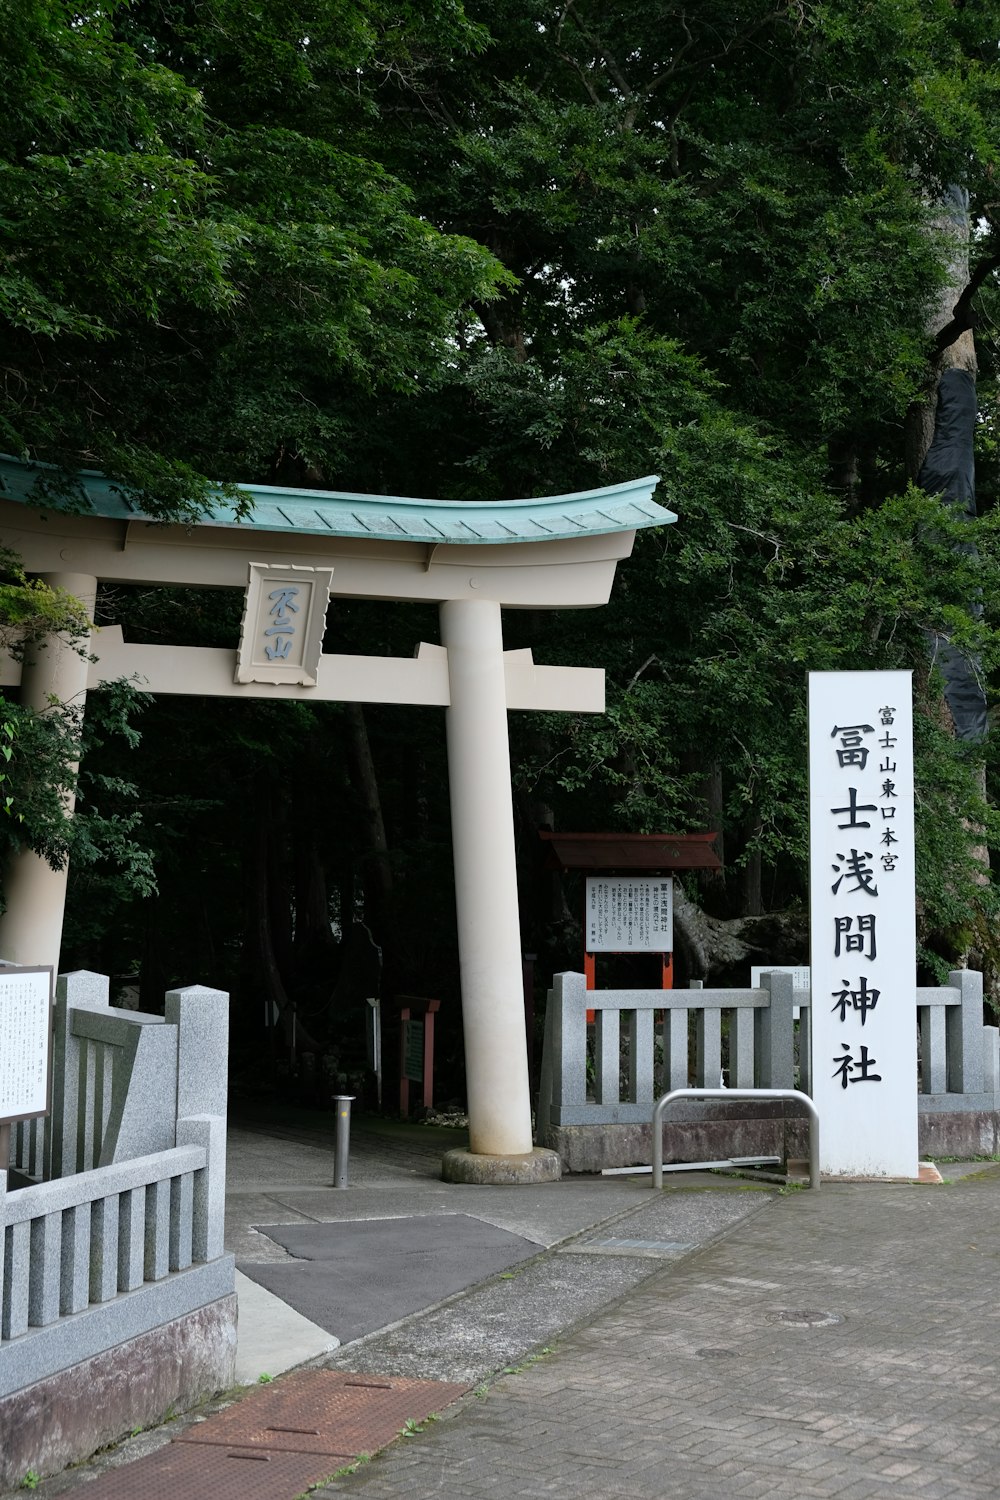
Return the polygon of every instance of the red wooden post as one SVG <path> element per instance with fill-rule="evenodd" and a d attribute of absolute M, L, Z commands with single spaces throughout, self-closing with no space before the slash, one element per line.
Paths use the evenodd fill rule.
<path fill-rule="evenodd" d="M 533 953 L 522 953 L 522 980 L 529 1077 L 533 1076 L 534 1054 L 535 1009 L 534 1004 L 534 965 L 537 955 Z"/>
<path fill-rule="evenodd" d="M 407 1030 L 406 1023 L 411 1017 L 411 1009 L 407 1006 L 400 1010 L 400 1114 L 405 1120 L 409 1115 L 409 1097 L 410 1081 L 406 1075 L 406 1042 Z"/>
<path fill-rule="evenodd" d="M 434 1016 L 440 1007 L 440 1000 L 405 996 L 396 998 L 400 1008 L 400 1113 L 405 1119 L 410 1113 L 410 1082 L 418 1082 L 421 1086 L 421 1098 L 423 1107 L 429 1110 L 433 1108 L 434 1061 Z M 408 1077 L 407 1072 L 409 1048 L 408 1043 L 408 1023 L 412 1024 L 418 1020 L 423 1027 L 421 1054 L 421 1075 L 419 1079 Z"/>
<path fill-rule="evenodd" d="M 596 990 L 596 955 L 585 951 L 584 958 L 584 970 L 587 990 Z M 588 1025 L 594 1023 L 595 1013 L 593 1009 L 588 1009 L 586 1013 L 586 1021 Z"/>
<path fill-rule="evenodd" d="M 434 1015 L 440 1005 L 439 1000 L 431 1000 L 426 1004 L 423 1058 L 423 1106 L 429 1110 L 433 1107 L 434 1042 Z"/>

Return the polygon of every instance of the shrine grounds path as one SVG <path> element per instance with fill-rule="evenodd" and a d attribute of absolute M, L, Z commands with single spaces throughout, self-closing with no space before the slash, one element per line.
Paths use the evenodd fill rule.
<path fill-rule="evenodd" d="M 488 1497 L 567 1500 L 736 1500 L 741 1497 L 931 1500 L 1000 1496 L 1000 1164 L 940 1164 L 944 1185 L 823 1184 L 821 1191 L 785 1190 L 717 1175 L 679 1174 L 656 1196 L 645 1179 L 577 1179 L 536 1189 L 447 1187 L 434 1178 L 445 1132 L 357 1130 L 350 1189 L 332 1190 L 332 1150 L 304 1120 L 241 1123 L 231 1135 L 230 1236 L 240 1264 L 255 1276 L 286 1274 L 285 1295 L 319 1316 L 296 1330 L 329 1341 L 337 1320 L 375 1318 L 372 1328 L 312 1356 L 312 1367 L 458 1382 L 471 1388 L 419 1431 L 397 1439 L 370 1460 L 311 1489 L 317 1500 L 356 1496 L 360 1500 L 484 1500 Z M 409 1244 L 411 1260 L 434 1263 L 448 1258 L 413 1237 L 443 1227 L 470 1235 L 466 1264 L 476 1280 L 390 1322 L 336 1301 L 336 1276 L 322 1288 L 325 1236 L 347 1234 L 351 1225 L 389 1258 Z M 43 1500 L 75 1490 L 144 1456 L 178 1432 L 177 1420 L 36 1487 Z M 267 1223 L 313 1260 L 252 1227 Z"/>

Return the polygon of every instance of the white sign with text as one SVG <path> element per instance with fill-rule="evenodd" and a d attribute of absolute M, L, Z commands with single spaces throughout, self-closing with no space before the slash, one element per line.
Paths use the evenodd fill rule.
<path fill-rule="evenodd" d="M 48 1111 L 52 1028 L 52 969 L 1 967 L 0 972 L 0 1123 L 39 1117 Z"/>
<path fill-rule="evenodd" d="M 918 1172 L 916 967 L 912 719 L 912 685 L 910 672 L 809 673 L 809 704 L 812 1095 L 820 1117 L 821 1172 L 841 1176 L 915 1178 Z"/>
<path fill-rule="evenodd" d="M 673 952 L 672 912 L 672 877 L 623 877 L 591 876 L 586 879 L 586 951 L 590 953 L 607 952 Z"/>
<path fill-rule="evenodd" d="M 811 985 L 809 966 L 767 965 L 751 966 L 751 988 L 761 988 L 762 974 L 769 973 L 791 974 L 793 978 L 793 992 L 803 993 L 808 996 Z M 793 1005 L 793 1019 L 797 1021 L 800 1017 L 800 1005 Z"/>
<path fill-rule="evenodd" d="M 793 978 L 793 989 L 797 992 L 809 992 L 811 985 L 810 970 L 808 966 L 795 966 L 771 964 L 751 966 L 751 988 L 761 988 L 761 977 L 766 973 L 792 974 Z"/>

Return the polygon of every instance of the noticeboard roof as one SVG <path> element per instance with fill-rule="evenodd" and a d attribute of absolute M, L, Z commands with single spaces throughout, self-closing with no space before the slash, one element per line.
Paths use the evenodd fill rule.
<path fill-rule="evenodd" d="M 723 865 L 713 845 L 719 834 L 713 832 L 672 835 L 652 835 L 621 833 L 555 833 L 540 831 L 539 837 L 546 843 L 546 864 L 552 868 L 590 872 L 611 871 L 627 872 L 704 869 L 720 870 Z"/>
<path fill-rule="evenodd" d="M 231 498 L 220 493 L 217 503 L 209 505 L 196 525 L 232 527 L 252 532 L 371 538 L 429 543 L 500 544 L 547 541 L 633 530 L 676 522 L 676 514 L 651 500 L 659 476 L 647 477 L 599 489 L 523 500 L 455 502 L 320 490 L 304 490 L 239 483 L 238 488 L 251 499 L 253 509 L 246 518 L 237 517 Z M 69 490 L 67 507 L 80 514 L 130 521 L 149 519 L 129 499 L 122 487 L 97 471 L 82 470 L 68 477 L 52 466 L 0 455 L 0 495 L 24 504 L 46 504 L 37 482 L 48 477 Z"/>

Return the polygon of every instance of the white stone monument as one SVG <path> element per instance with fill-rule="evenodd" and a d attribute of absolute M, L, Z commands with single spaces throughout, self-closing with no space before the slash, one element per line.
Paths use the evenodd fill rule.
<path fill-rule="evenodd" d="M 811 1093 L 820 1116 L 821 1172 L 835 1176 L 913 1179 L 918 1175 L 912 687 L 910 672 L 809 673 L 810 861 L 811 915 Z"/>

